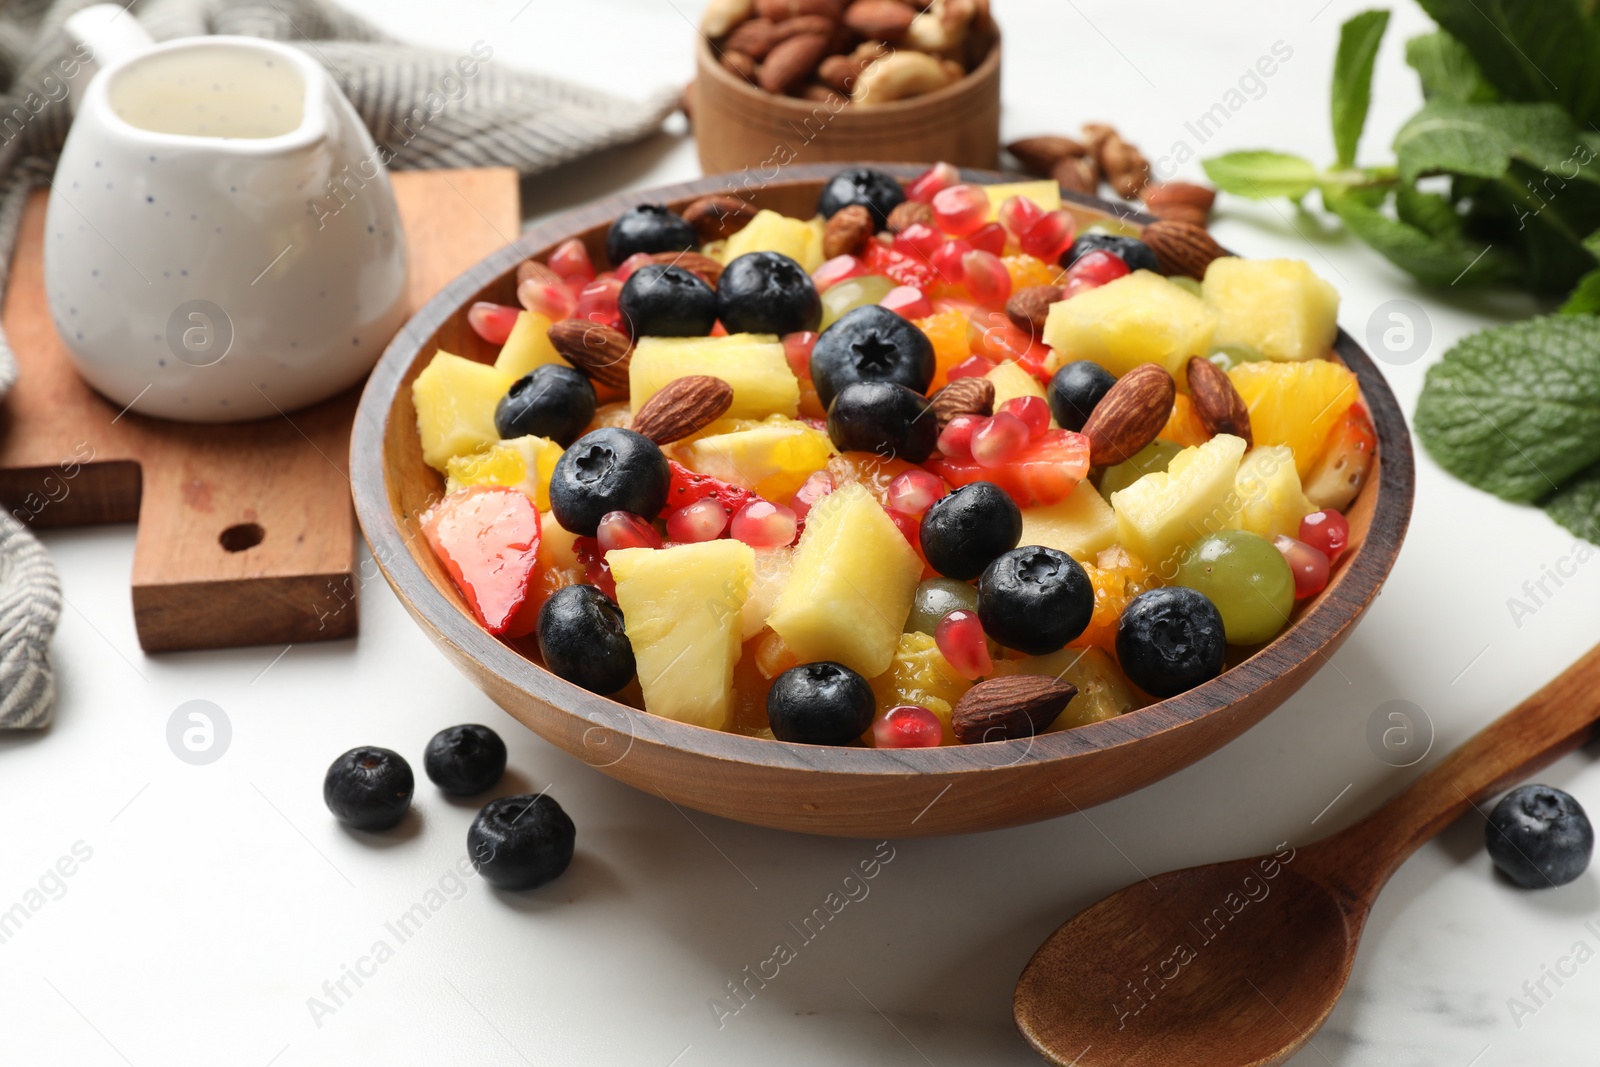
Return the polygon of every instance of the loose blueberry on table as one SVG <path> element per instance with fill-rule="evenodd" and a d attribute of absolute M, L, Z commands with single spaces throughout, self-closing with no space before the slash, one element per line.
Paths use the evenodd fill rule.
<path fill-rule="evenodd" d="M 542 794 L 504 797 L 489 802 L 480 812 L 468 830 L 468 856 L 481 876 L 497 887 L 509 890 L 528 890 L 550 882 L 565 871 L 573 858 L 576 834 L 574 824 L 554 798 Z"/>
<path fill-rule="evenodd" d="M 708 242 L 695 235 L 690 205 L 639 205 L 611 225 L 603 265 L 575 238 L 519 273 L 519 309 L 477 305 L 468 319 L 497 354 L 491 363 L 438 352 L 413 385 L 422 458 L 445 476 L 443 495 L 423 523 L 442 568 L 483 626 L 572 685 L 684 723 L 795 743 L 910 748 L 957 744 L 951 711 L 975 683 L 1017 673 L 1059 678 L 1078 692 L 1047 730 L 1080 728 L 1202 685 L 1287 630 L 1337 576 L 1361 537 L 1344 516 L 1371 472 L 1377 438 L 1353 374 L 1332 355 L 1338 294 L 1300 261 L 1218 258 L 1203 266 L 1204 282 L 1164 277 L 1153 248 L 1107 221 L 1084 229 L 1050 182 L 977 187 L 944 166 L 906 185 L 867 167 L 829 180 L 810 219 L 757 210 L 738 231 Z M 1019 326 L 1005 310 L 1012 293 L 1038 289 L 1061 298 Z M 594 323 L 605 359 L 572 347 L 570 320 Z M 893 229 L 888 216 L 906 200 L 926 205 L 921 221 Z M 1204 389 L 1189 390 L 1192 357 L 1219 367 Z M 661 252 L 684 253 L 684 266 L 655 261 Z"/>
<path fill-rule="evenodd" d="M 351 828 L 366 831 L 379 831 L 393 828 L 403 819 L 409 808 L 414 791 L 414 776 L 409 764 L 399 754 L 384 748 L 364 746 L 347 751 L 332 763 L 325 775 L 323 793 L 325 804 L 338 820 Z"/>
<path fill-rule="evenodd" d="M 462 724 L 440 731 L 429 741 L 424 754 L 424 769 L 429 779 L 443 791 L 452 795 L 467 796 L 481 793 L 493 787 L 504 774 L 508 755 L 504 741 L 490 728 L 476 724 Z"/>
<path fill-rule="evenodd" d="M 1588 866 L 1594 846 L 1594 831 L 1580 803 L 1565 791 L 1542 785 L 1526 785 L 1509 792 L 1492 810 L 1486 826 L 1486 847 L 1495 866 L 1516 885 L 1533 889 L 1563 885 L 1575 880 Z"/>

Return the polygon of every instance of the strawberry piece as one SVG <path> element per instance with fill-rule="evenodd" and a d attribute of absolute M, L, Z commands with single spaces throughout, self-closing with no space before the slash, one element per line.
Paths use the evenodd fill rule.
<path fill-rule="evenodd" d="M 1304 481 L 1305 493 L 1319 508 L 1341 510 L 1349 506 L 1359 493 L 1368 476 L 1377 446 L 1377 434 L 1369 413 L 1362 404 L 1356 403 L 1349 408 L 1330 430 L 1321 454 Z"/>
<path fill-rule="evenodd" d="M 870 241 L 862 260 L 870 272 L 889 277 L 898 283 L 925 291 L 933 284 L 937 276 L 936 272 L 926 259 L 913 256 L 877 241 Z"/>
<path fill-rule="evenodd" d="M 663 517 L 689 504 L 711 496 L 722 504 L 730 517 L 752 500 L 761 499 L 750 490 L 723 481 L 714 477 L 694 472 L 674 461 L 669 460 L 670 478 L 667 500 L 662 512 Z"/>
<path fill-rule="evenodd" d="M 1050 430 L 1028 443 L 1002 466 L 996 468 L 986 467 L 973 459 L 936 456 L 924 465 L 953 486 L 961 486 L 980 481 L 992 481 L 1024 508 L 1054 504 L 1066 499 L 1087 474 L 1089 467 L 1089 441 L 1083 434 L 1062 430 Z"/>
<path fill-rule="evenodd" d="M 533 629 L 529 621 L 518 614 L 527 600 L 537 564 L 540 541 L 540 514 L 531 500 L 518 489 L 496 486 L 476 486 L 451 494 L 427 512 L 423 519 L 423 532 L 433 550 L 480 622 L 492 633 L 521 637 Z"/>

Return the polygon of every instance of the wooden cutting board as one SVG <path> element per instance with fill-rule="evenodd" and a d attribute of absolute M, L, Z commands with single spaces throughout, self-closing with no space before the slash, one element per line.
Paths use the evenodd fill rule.
<path fill-rule="evenodd" d="M 29 526 L 50 527 L 136 522 L 131 598 L 139 641 L 145 652 L 326 640 L 355 634 L 360 586 L 373 575 L 357 574 L 348 466 L 349 431 L 360 388 L 284 417 L 230 425 L 196 425 L 147 418 L 113 404 L 90 389 L 74 371 L 48 314 L 41 257 L 47 194 L 40 191 L 26 207 L 3 308 L 3 324 L 20 366 L 20 381 L 0 406 L 0 503 Z M 410 252 L 410 304 L 413 311 L 475 262 L 516 238 L 520 229 L 519 189 L 514 169 L 401 172 L 392 176 Z"/>

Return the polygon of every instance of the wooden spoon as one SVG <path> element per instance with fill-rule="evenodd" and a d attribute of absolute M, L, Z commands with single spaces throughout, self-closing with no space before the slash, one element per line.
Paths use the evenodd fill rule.
<path fill-rule="evenodd" d="M 1305 1045 L 1331 1012 L 1347 981 L 1365 921 L 1378 893 L 1402 861 L 1461 814 L 1584 743 L 1600 715 L 1600 651 L 1598 646 L 1522 704 L 1481 731 L 1395 798 L 1347 829 L 1301 849 L 1282 844 L 1275 854 L 1177 871 L 1131 885 L 1086 909 L 1058 929 L 1025 966 L 1014 995 L 1014 1016 L 1023 1036 L 1051 1063 L 1076 1067 L 1140 1067 L 1181 1063 L 1189 1067 L 1259 1067 L 1280 1064 Z"/>

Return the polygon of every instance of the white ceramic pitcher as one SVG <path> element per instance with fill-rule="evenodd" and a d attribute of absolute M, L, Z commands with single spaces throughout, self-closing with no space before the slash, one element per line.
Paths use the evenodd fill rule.
<path fill-rule="evenodd" d="M 83 90 L 50 193 L 43 264 L 51 314 L 83 377 L 108 398 L 141 414 L 188 421 L 234 421 L 277 415 L 327 398 L 361 380 L 406 317 L 407 252 L 385 160 L 346 99 L 319 65 L 295 48 L 251 37 L 208 36 L 155 44 L 124 10 L 103 4 L 70 18 L 67 31 L 92 47 L 99 71 Z"/>

